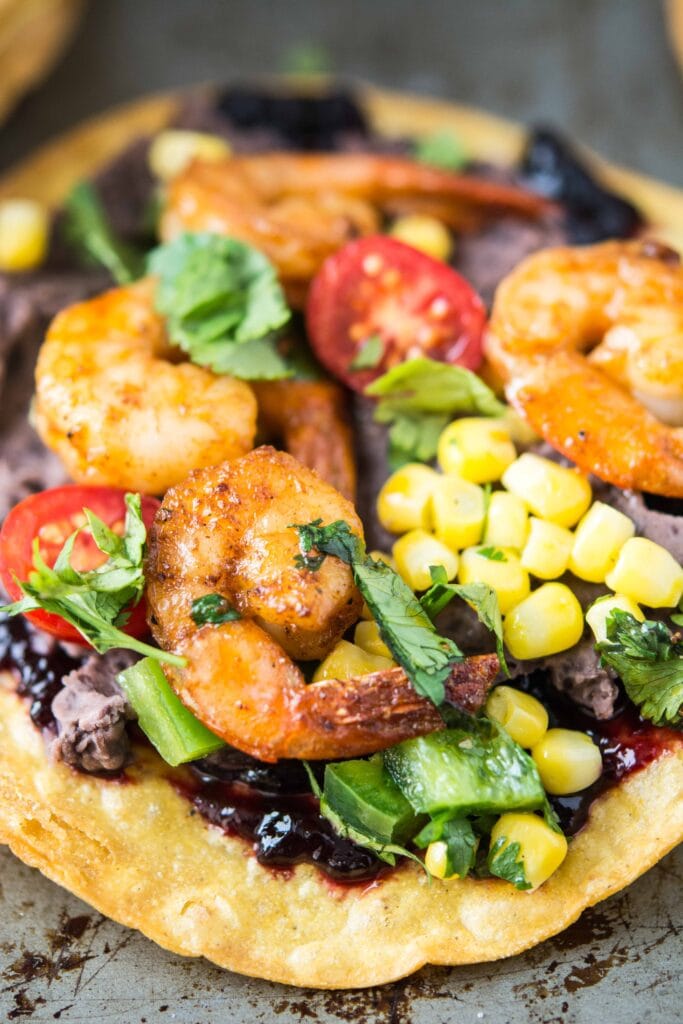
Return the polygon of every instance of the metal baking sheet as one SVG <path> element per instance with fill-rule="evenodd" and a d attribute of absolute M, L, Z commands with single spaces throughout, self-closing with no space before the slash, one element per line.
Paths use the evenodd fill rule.
<path fill-rule="evenodd" d="M 138 934 L 112 923 L 23 864 L 2 847 L 0 860 L 3 912 L 0 924 L 0 1021 L 118 1024 L 296 1024 L 569 1024 L 672 1024 L 681 1020 L 681 974 L 683 909 L 683 848 L 671 854 L 634 885 L 587 912 L 568 931 L 525 954 L 498 963 L 456 969 L 428 968 L 407 979 L 378 988 L 345 992 L 320 992 L 286 987 L 233 975 L 203 961 L 178 957 L 159 948 Z"/>

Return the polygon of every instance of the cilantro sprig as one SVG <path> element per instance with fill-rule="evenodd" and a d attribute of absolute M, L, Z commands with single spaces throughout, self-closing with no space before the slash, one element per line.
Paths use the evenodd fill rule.
<path fill-rule="evenodd" d="M 433 818 L 412 840 L 419 849 L 425 849 L 433 842 L 444 842 L 446 849 L 446 858 L 445 877 L 456 875 L 462 878 L 466 877 L 475 863 L 478 841 L 471 823 L 467 818 L 452 818 L 446 813 Z"/>
<path fill-rule="evenodd" d="M 301 554 L 296 558 L 299 566 L 316 572 L 329 554 L 350 565 L 355 582 L 378 625 L 380 634 L 396 661 L 402 666 L 416 691 L 438 706 L 444 702 L 446 682 L 455 664 L 463 659 L 462 653 L 453 640 L 440 637 L 420 603 L 405 582 L 387 565 L 368 556 L 363 541 L 351 531 L 347 523 L 340 520 L 323 527 L 321 519 L 310 523 L 291 526 L 298 531 Z"/>
<path fill-rule="evenodd" d="M 125 648 L 181 668 L 185 663 L 184 659 L 149 645 L 121 631 L 130 614 L 129 609 L 140 601 L 144 585 L 143 564 L 146 540 L 146 529 L 142 519 L 140 494 L 126 494 L 126 515 L 123 535 L 119 536 L 91 511 L 84 509 L 88 527 L 98 548 L 109 556 L 98 568 L 82 572 L 76 570 L 71 563 L 74 546 L 81 529 L 74 531 L 64 544 L 52 569 L 41 556 L 38 538 L 33 541 L 33 569 L 27 581 L 16 581 L 25 597 L 20 600 L 2 607 L 0 611 L 11 616 L 41 609 L 59 616 L 75 627 L 97 652 L 102 653 L 113 648 Z"/>
<path fill-rule="evenodd" d="M 191 617 L 196 626 L 200 627 L 206 624 L 217 625 L 242 619 L 240 614 L 221 594 L 211 593 L 198 598 L 192 602 L 191 611 Z"/>
<path fill-rule="evenodd" d="M 628 613 L 614 608 L 606 621 L 607 638 L 596 645 L 603 665 L 612 668 L 621 679 L 628 696 L 639 709 L 644 718 L 659 726 L 683 727 L 683 639 L 680 633 L 672 633 L 663 622 L 648 620 L 641 622 Z"/>
<path fill-rule="evenodd" d="M 495 841 L 489 852 L 487 859 L 487 867 L 490 874 L 510 882 L 516 888 L 522 891 L 531 889 L 532 885 L 527 878 L 523 861 L 520 857 L 520 842 L 508 842 L 506 837 L 502 836 Z"/>
<path fill-rule="evenodd" d="M 82 181 L 75 186 L 67 198 L 64 207 L 63 231 L 67 241 L 90 262 L 99 263 L 107 269 L 118 284 L 123 285 L 131 283 L 142 275 L 144 266 L 142 253 L 119 239 L 109 222 L 100 199 L 90 182 Z"/>
<path fill-rule="evenodd" d="M 494 633 L 498 658 L 505 673 L 509 675 L 504 652 L 502 618 L 497 593 L 487 584 L 479 582 L 468 584 L 459 584 L 449 583 L 445 569 L 441 566 L 430 566 L 432 586 L 421 596 L 420 603 L 432 621 L 447 606 L 454 597 L 459 597 L 468 603 L 476 613 L 479 619 L 485 627 Z"/>
<path fill-rule="evenodd" d="M 244 379 L 276 379 L 292 376 L 292 371 L 278 349 L 275 332 L 289 320 L 290 314 L 273 266 L 260 251 L 236 239 L 209 233 L 184 233 L 149 253 L 147 271 L 159 278 L 154 302 L 157 310 L 165 316 L 169 336 L 196 364 L 207 367 L 219 374 L 229 374 Z"/>
<path fill-rule="evenodd" d="M 436 454 L 439 435 L 455 415 L 474 414 L 495 417 L 504 414 L 504 407 L 489 388 L 477 375 L 463 367 L 444 363 L 423 356 L 399 364 L 371 383 L 365 390 L 365 394 L 379 399 L 374 415 L 375 421 L 389 425 L 389 461 L 392 469 L 411 461 L 429 462 Z"/>

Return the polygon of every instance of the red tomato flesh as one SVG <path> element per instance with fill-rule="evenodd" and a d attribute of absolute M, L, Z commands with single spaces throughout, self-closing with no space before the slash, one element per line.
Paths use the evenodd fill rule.
<path fill-rule="evenodd" d="M 15 579 L 26 581 L 33 570 L 33 540 L 38 536 L 41 554 L 47 565 L 53 566 L 64 543 L 73 531 L 86 523 L 83 508 L 88 508 L 116 532 L 123 532 L 125 517 L 125 491 L 108 487 L 65 485 L 29 496 L 13 508 L 6 518 L 0 531 L 0 579 L 11 600 L 19 600 L 23 595 Z M 87 644 L 81 634 L 61 617 L 41 610 L 27 613 L 27 618 L 36 626 L 66 641 Z M 89 530 L 84 530 L 77 539 L 73 550 L 72 565 L 79 571 L 91 570 L 106 561 L 107 556 L 98 549 Z M 147 632 L 145 603 L 143 599 L 134 609 L 124 628 L 127 633 L 140 637 Z M 148 530 L 161 503 L 156 498 L 142 496 L 142 515 Z"/>
<path fill-rule="evenodd" d="M 336 377 L 355 390 L 362 392 L 371 381 L 397 364 L 415 356 L 424 356 L 476 370 L 482 362 L 482 338 L 486 320 L 485 305 L 469 283 L 450 267 L 395 239 L 384 236 L 369 236 L 348 244 L 326 260 L 311 284 L 306 309 L 307 328 L 311 344 L 320 362 Z M 354 365 L 368 341 L 378 337 L 382 343 L 372 342 L 379 351 L 379 360 L 370 368 L 356 369 Z"/>

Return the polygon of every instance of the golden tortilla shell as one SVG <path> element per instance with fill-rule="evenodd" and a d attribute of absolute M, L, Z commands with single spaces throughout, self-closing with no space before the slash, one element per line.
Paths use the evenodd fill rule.
<path fill-rule="evenodd" d="M 523 894 L 500 880 L 460 880 L 429 884 L 421 870 L 409 862 L 381 882 L 346 888 L 332 884 L 312 866 L 301 865 L 289 874 L 262 869 L 244 843 L 206 825 L 169 781 L 171 772 L 149 749 L 139 749 L 129 783 L 101 781 L 51 762 L 9 675 L 0 673 L 0 838 L 23 860 L 115 920 L 140 931 L 165 948 L 188 956 L 203 956 L 233 971 L 294 985 L 323 988 L 350 988 L 381 984 L 409 974 L 426 963 L 454 965 L 494 960 L 521 952 L 569 926 L 584 910 L 628 885 L 683 839 L 683 742 L 594 802 L 588 824 L 572 843 L 564 864 L 538 892 Z M 137 135 L 162 127 L 176 108 L 174 97 L 155 97 L 100 117 L 50 144 L 0 181 L 0 195 L 28 195 L 56 204 L 71 185 Z M 519 127 L 469 110 L 368 89 L 368 105 L 378 129 L 387 133 L 421 134 L 444 128 L 454 129 L 476 155 L 501 160 L 513 158 L 523 139 Z M 683 196 L 674 189 L 614 168 L 606 168 L 606 176 L 636 200 L 657 228 L 658 237 L 683 241 Z"/>

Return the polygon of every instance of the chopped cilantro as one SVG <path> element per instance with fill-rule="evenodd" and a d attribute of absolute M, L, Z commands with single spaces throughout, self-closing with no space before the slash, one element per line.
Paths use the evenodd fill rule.
<path fill-rule="evenodd" d="M 683 641 L 680 634 L 672 633 L 663 622 L 647 620 L 642 623 L 629 613 L 614 608 L 606 620 L 607 639 L 595 645 L 603 664 L 613 669 L 621 679 L 627 694 L 645 718 L 660 726 L 666 725 L 683 727 Z"/>
<path fill-rule="evenodd" d="M 497 562 L 507 562 L 507 557 L 502 549 L 492 546 L 478 548 L 477 554 L 486 559 Z"/>
<path fill-rule="evenodd" d="M 418 848 L 425 849 L 433 842 L 445 842 L 447 853 L 445 877 L 456 875 L 464 879 L 474 865 L 478 841 L 471 823 L 465 818 L 449 818 L 447 813 L 435 817 L 420 831 L 413 841 Z"/>
<path fill-rule="evenodd" d="M 446 170 L 459 170 L 467 163 L 467 152 L 462 142 L 455 134 L 448 130 L 441 130 L 418 139 L 414 146 L 414 157 L 421 162 Z"/>
<path fill-rule="evenodd" d="M 100 199 L 90 182 L 82 181 L 74 187 L 65 201 L 63 230 L 67 241 L 89 261 L 100 264 L 106 268 L 119 285 L 129 284 L 143 274 L 144 262 L 142 254 L 119 239 L 109 223 Z"/>
<path fill-rule="evenodd" d="M 109 556 L 106 562 L 93 570 L 78 572 L 70 563 L 76 538 L 81 531 L 77 530 L 68 538 L 58 556 L 53 568 L 48 567 L 41 556 L 38 538 L 34 540 L 33 555 L 34 570 L 27 581 L 16 580 L 24 595 L 23 599 L 1 608 L 1 612 L 11 615 L 42 609 L 59 616 L 74 626 L 99 654 L 113 648 L 126 648 L 160 661 L 179 666 L 185 665 L 184 659 L 146 644 L 120 630 L 129 617 L 128 608 L 139 601 L 144 587 L 143 565 L 146 539 L 146 531 L 141 512 L 141 500 L 139 494 L 127 494 L 125 500 L 127 509 L 123 537 L 116 534 L 88 509 L 84 509 L 89 529 L 98 548 Z"/>
<path fill-rule="evenodd" d="M 278 350 L 273 333 L 288 321 L 290 314 L 273 267 L 262 253 L 238 240 L 208 233 L 185 233 L 152 251 L 148 259 L 148 272 L 159 277 L 155 300 L 156 309 L 166 317 L 168 333 L 172 341 L 187 353 L 192 361 L 217 373 L 227 373 L 247 379 L 273 379 L 290 376 L 292 372 Z"/>
<path fill-rule="evenodd" d="M 523 861 L 519 859 L 520 847 L 519 842 L 508 842 L 506 837 L 500 837 L 490 849 L 487 860 L 487 866 L 490 874 L 510 882 L 519 890 L 528 890 L 532 888 L 531 883 L 527 880 Z"/>
<path fill-rule="evenodd" d="M 418 357 L 397 365 L 373 382 L 365 389 L 365 393 L 379 399 L 375 412 L 376 422 L 389 424 L 389 457 L 393 469 L 409 461 L 429 461 L 436 455 L 438 436 L 455 414 L 475 414 L 498 417 L 504 413 L 504 407 L 484 382 L 474 373 L 464 368 L 423 357 Z"/>
<path fill-rule="evenodd" d="M 357 353 L 349 365 L 350 370 L 358 370 L 373 369 L 377 367 L 383 358 L 384 352 L 384 343 L 380 335 L 372 335 L 362 343 Z"/>
<path fill-rule="evenodd" d="M 496 640 L 496 647 L 499 660 L 504 671 L 509 674 L 504 654 L 502 618 L 496 592 L 487 584 L 480 582 L 468 584 L 448 583 L 447 574 L 442 566 L 430 566 L 432 585 L 423 595 L 420 602 L 432 621 L 449 604 L 453 597 L 459 597 L 464 600 L 473 608 L 482 624 L 494 633 Z"/>
<path fill-rule="evenodd" d="M 226 598 L 219 594 L 212 593 L 193 600 L 191 608 L 191 617 L 197 626 L 208 624 L 217 625 L 228 622 L 239 620 L 241 617 L 238 611 L 230 605 Z"/>
<path fill-rule="evenodd" d="M 378 625 L 380 634 L 396 661 L 402 666 L 416 691 L 438 706 L 444 702 L 445 685 L 455 663 L 463 659 L 462 652 L 452 640 L 438 636 L 429 618 L 413 593 L 397 573 L 384 563 L 373 559 L 367 555 L 363 541 L 352 533 L 347 523 L 340 520 L 323 527 L 321 519 L 311 523 L 291 526 L 298 531 L 301 553 L 297 558 L 297 566 L 315 571 L 319 569 L 327 555 L 337 557 L 350 566 L 356 583 Z"/>

